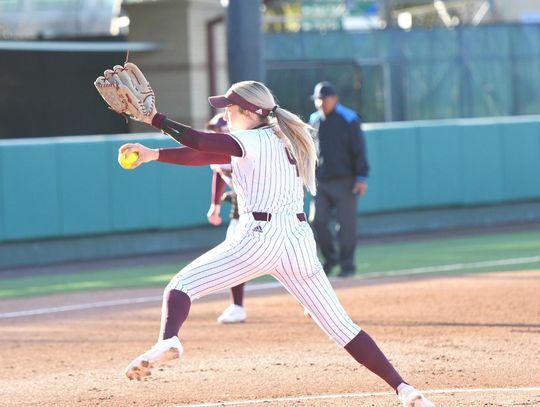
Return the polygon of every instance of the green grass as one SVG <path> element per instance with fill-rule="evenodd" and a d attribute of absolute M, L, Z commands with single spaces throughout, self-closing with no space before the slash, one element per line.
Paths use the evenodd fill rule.
<path fill-rule="evenodd" d="M 526 231 L 520 232 L 468 236 L 421 241 L 374 245 L 359 246 L 356 253 L 356 262 L 361 272 L 376 272 L 461 263 L 468 263 L 534 256 L 540 256 L 540 231 Z M 540 268 L 538 262 L 535 267 Z M 510 270 L 517 267 L 510 266 Z"/>
<path fill-rule="evenodd" d="M 453 264 L 536 256 L 540 256 L 540 230 L 522 232 L 467 236 L 422 241 L 359 245 L 356 254 L 356 260 L 360 273 L 369 273 Z M 0 299 L 37 296 L 79 291 L 120 288 L 164 287 L 175 273 L 187 263 L 176 263 L 103 270 L 9 278 L 3 279 L 0 289 Z M 493 271 L 535 269 L 540 268 L 540 262 L 535 263 L 481 268 L 470 268 L 464 271 Z"/>

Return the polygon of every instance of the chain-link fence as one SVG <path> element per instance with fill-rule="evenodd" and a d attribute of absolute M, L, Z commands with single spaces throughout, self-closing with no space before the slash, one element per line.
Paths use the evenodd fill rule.
<path fill-rule="evenodd" d="M 540 25 L 495 25 L 478 27 L 459 27 L 451 30 L 439 28 L 429 30 L 421 29 L 407 32 L 395 29 L 361 32 L 303 32 L 292 34 L 266 34 L 265 39 L 267 81 L 283 105 L 307 117 L 314 108 L 309 97 L 316 82 L 326 79 L 335 82 L 343 103 L 360 112 L 366 122 L 517 115 L 540 114 Z"/>

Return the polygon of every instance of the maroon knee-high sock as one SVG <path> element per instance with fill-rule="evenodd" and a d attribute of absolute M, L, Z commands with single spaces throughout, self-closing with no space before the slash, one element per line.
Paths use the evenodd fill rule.
<path fill-rule="evenodd" d="M 191 304 L 191 300 L 187 294 L 181 291 L 173 289 L 166 289 L 163 295 L 162 312 L 160 336 L 160 339 L 168 339 L 174 336 L 177 336 L 181 326 L 188 316 Z"/>
<path fill-rule="evenodd" d="M 354 359 L 387 382 L 394 390 L 404 381 L 373 340 L 366 332 L 362 331 L 345 346 L 348 353 L 352 355 Z"/>
<path fill-rule="evenodd" d="M 232 300 L 234 304 L 239 306 L 243 306 L 244 287 L 245 283 L 242 283 L 238 285 L 231 288 L 231 294 Z"/>

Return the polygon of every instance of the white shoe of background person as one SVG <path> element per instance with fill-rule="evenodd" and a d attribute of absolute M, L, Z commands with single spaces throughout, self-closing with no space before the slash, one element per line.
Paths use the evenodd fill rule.
<path fill-rule="evenodd" d="M 221 315 L 217 318 L 217 322 L 220 323 L 226 324 L 243 323 L 246 319 L 247 315 L 244 307 L 235 304 L 231 304 L 230 306 L 225 309 Z"/>
<path fill-rule="evenodd" d="M 125 371 L 126 376 L 131 380 L 135 379 L 140 380 L 151 375 L 151 370 L 156 367 L 171 360 L 178 359 L 183 353 L 183 348 L 177 336 L 164 340 L 159 341 L 149 350 L 133 360 L 127 367 Z"/>
<path fill-rule="evenodd" d="M 405 383 L 401 383 L 397 388 L 398 396 L 404 407 L 434 407 L 434 404 L 432 403 L 423 396 L 422 393 L 417 390 L 412 386 Z"/>

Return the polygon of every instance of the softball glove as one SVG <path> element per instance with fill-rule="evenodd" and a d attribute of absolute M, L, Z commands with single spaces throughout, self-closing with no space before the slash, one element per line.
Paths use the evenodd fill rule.
<path fill-rule="evenodd" d="M 111 110 L 139 121 L 143 121 L 150 116 L 155 108 L 155 94 L 149 83 L 139 68 L 134 63 L 126 62 L 124 66 L 116 65 L 112 69 L 107 69 L 102 76 L 98 77 L 94 83 L 96 88 Z"/>

